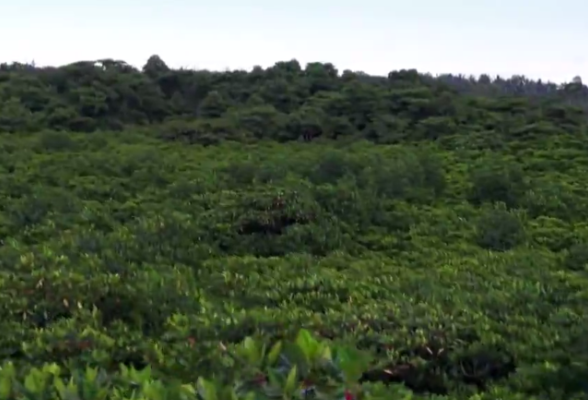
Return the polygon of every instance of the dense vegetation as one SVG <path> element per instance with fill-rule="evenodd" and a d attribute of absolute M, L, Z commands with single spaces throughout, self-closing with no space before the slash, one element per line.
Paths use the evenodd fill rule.
<path fill-rule="evenodd" d="M 155 55 L 140 72 L 121 62 L 104 60 L 48 69 L 16 64 L 0 66 L 0 358 L 0 399 L 293 399 L 297 398 L 350 399 L 588 399 L 588 266 L 588 90 L 579 80 L 560 86 L 525 80 L 428 76 L 404 70 L 380 78 L 347 71 L 341 74 L 330 64 L 279 63 L 265 70 L 222 72 L 171 70 Z"/>

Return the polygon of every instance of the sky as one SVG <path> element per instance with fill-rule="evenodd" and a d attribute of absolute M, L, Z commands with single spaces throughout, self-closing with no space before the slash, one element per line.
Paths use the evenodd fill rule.
<path fill-rule="evenodd" d="M 302 64 L 309 62 L 331 62 L 341 71 L 348 69 L 382 76 L 393 70 L 414 68 L 422 72 L 502 75 L 507 77 L 516 74 L 562 83 L 578 75 L 588 80 L 588 0 L 582 0 L 312 0 L 157 0 L 0 0 L 0 62 L 33 62 L 37 65 L 61 65 L 77 61 L 109 58 L 121 60 L 141 68 L 151 54 L 158 54 L 169 66 L 216 70 L 249 69 L 256 65 L 267 67 L 278 61 L 296 59 Z"/>

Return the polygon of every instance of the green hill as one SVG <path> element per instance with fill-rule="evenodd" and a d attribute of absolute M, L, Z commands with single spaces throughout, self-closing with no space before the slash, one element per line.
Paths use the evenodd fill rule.
<path fill-rule="evenodd" d="M 588 314 L 588 119 L 585 112 L 587 89 L 578 82 L 561 86 L 523 80 L 474 81 L 458 77 L 434 77 L 404 70 L 380 78 L 347 71 L 341 74 L 330 64 L 279 63 L 265 70 L 222 72 L 172 70 L 154 56 L 140 72 L 121 62 L 81 63 L 54 69 L 4 63 L 0 68 L 0 350 L 0 399 L 214 399 L 211 386 L 232 387 L 237 394 L 219 393 L 217 399 L 296 399 L 306 387 L 306 398 L 341 399 L 395 399 L 588 399 Z M 261 343 L 270 355 L 262 363 Z"/>

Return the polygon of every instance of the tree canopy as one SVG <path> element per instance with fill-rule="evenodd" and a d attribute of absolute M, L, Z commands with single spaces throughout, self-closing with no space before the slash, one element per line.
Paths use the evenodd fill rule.
<path fill-rule="evenodd" d="M 341 72 L 331 63 L 309 63 L 304 68 L 295 60 L 278 62 L 268 69 L 257 67 L 250 71 L 215 72 L 204 70 L 170 69 L 160 57 L 153 55 L 140 71 L 122 61 L 110 60 L 84 61 L 56 68 L 17 64 L 0 64 L 0 132 L 33 132 L 46 129 L 85 132 L 100 130 L 121 130 L 128 126 L 155 126 L 167 138 L 203 143 L 225 140 L 250 141 L 264 138 L 282 141 L 346 137 L 362 137 L 380 143 L 394 143 L 407 140 L 440 139 L 463 127 L 473 132 L 523 130 L 539 120 L 543 122 L 542 129 L 582 122 L 588 107 L 588 88 L 576 77 L 571 83 L 560 85 L 515 76 L 508 79 L 483 75 L 478 78 L 448 75 L 435 77 L 412 70 L 392 71 L 385 77 L 376 77 L 348 70 Z"/>

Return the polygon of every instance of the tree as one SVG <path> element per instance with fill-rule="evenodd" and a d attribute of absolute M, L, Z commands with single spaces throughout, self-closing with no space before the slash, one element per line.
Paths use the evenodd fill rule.
<path fill-rule="evenodd" d="M 157 55 L 151 55 L 147 61 L 142 70 L 146 75 L 153 79 L 155 79 L 169 72 L 170 70 L 166 63 Z"/>
<path fill-rule="evenodd" d="M 198 114 L 203 117 L 212 118 L 219 118 L 228 110 L 228 105 L 222 94 L 215 90 L 210 92 L 202 102 L 199 107 Z"/>

